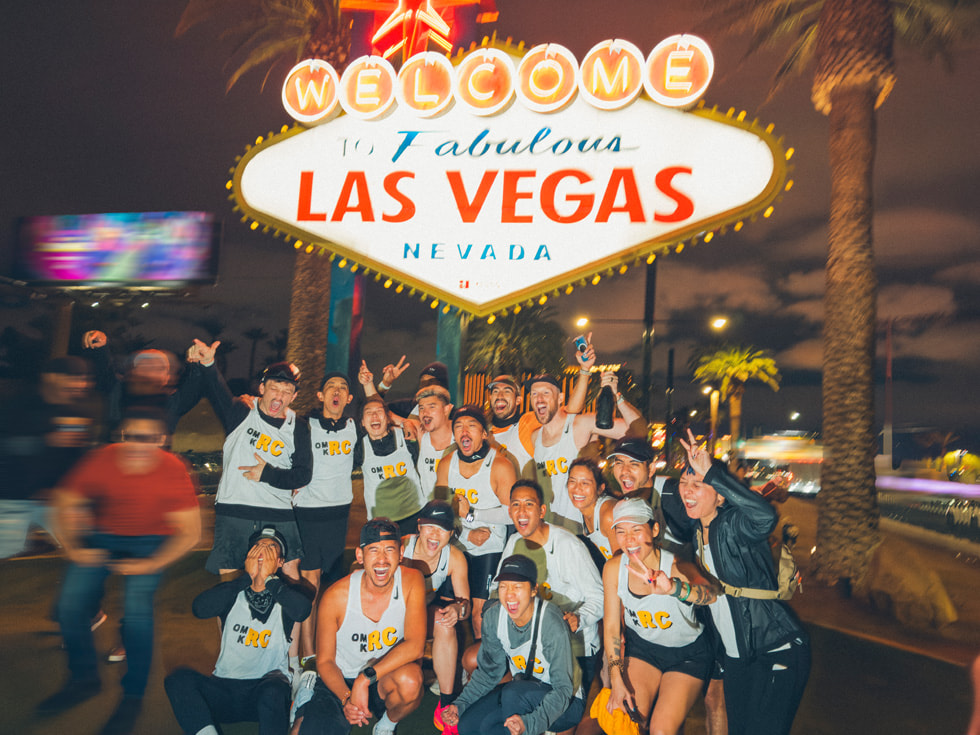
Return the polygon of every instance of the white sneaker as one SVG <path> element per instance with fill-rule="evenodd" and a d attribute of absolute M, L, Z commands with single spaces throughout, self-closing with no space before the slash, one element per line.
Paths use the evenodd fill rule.
<path fill-rule="evenodd" d="M 383 718 L 376 723 L 372 731 L 373 735 L 394 735 L 398 723 L 391 723 L 385 722 Z"/>
<path fill-rule="evenodd" d="M 433 694 L 439 696 L 441 692 L 438 680 L 436 680 L 429 686 L 429 691 Z"/>

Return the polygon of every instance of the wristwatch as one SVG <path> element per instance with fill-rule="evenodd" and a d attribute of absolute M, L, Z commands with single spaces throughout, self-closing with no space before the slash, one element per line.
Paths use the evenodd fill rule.
<path fill-rule="evenodd" d="M 374 684 L 377 682 L 378 678 L 375 670 L 372 666 L 368 666 L 360 672 L 367 678 L 369 684 Z"/>

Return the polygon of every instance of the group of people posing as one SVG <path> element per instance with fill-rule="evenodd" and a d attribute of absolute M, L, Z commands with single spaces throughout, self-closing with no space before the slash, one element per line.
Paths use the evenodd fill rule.
<path fill-rule="evenodd" d="M 211 735 L 222 722 L 259 721 L 260 733 L 345 733 L 374 721 L 374 735 L 390 733 L 420 705 L 423 693 L 422 661 L 429 640 L 438 696 L 433 725 L 449 735 L 597 732 L 600 723 L 627 722 L 634 732 L 677 733 L 697 698 L 704 695 L 710 733 L 788 733 L 809 673 L 809 639 L 789 607 L 779 599 L 769 540 L 778 520 L 776 511 L 687 436 L 687 464 L 679 479 L 657 478 L 641 414 L 619 393 L 614 372 L 599 375 L 613 391 L 619 416 L 609 423 L 582 411 L 596 359 L 590 340 L 576 355 L 580 374 L 567 404 L 558 379 L 542 373 L 522 384 L 504 374 L 488 382 L 486 405 L 453 407 L 443 365 L 425 367 L 410 406 L 388 405 L 384 395 L 408 365 L 386 365 L 379 385 L 363 362 L 355 383 L 342 372 L 315 381 L 317 409 L 305 419 L 289 408 L 304 382 L 295 366 L 280 362 L 265 369 L 256 396 L 233 397 L 214 363 L 218 345 L 195 341 L 187 353 L 187 377 L 157 406 L 132 405 L 122 413 L 120 442 L 89 452 L 58 485 L 54 530 L 71 561 L 58 608 L 72 675 L 66 687 L 41 704 L 43 712 L 61 712 L 100 691 L 89 619 L 98 611 L 104 579 L 112 572 L 126 575 L 123 639 L 128 663 L 123 699 L 106 732 L 133 732 L 152 653 L 152 600 L 161 571 L 196 544 L 200 534 L 199 508 L 186 469 L 163 449 L 181 411 L 206 395 L 224 428 L 223 470 L 215 501 L 214 543 L 205 567 L 224 581 L 193 600 L 193 615 L 220 619 L 221 651 L 212 675 L 178 668 L 164 682 L 180 727 L 189 734 Z M 364 522 L 351 571 L 344 556 L 357 467 L 363 475 Z M 92 332 L 85 345 L 104 348 L 105 336 Z"/>

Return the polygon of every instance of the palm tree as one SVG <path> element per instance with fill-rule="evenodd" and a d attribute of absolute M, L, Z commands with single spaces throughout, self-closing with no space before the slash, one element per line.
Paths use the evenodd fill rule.
<path fill-rule="evenodd" d="M 816 62 L 811 98 L 816 109 L 830 118 L 831 197 L 824 305 L 823 386 L 823 436 L 824 448 L 818 518 L 817 549 L 810 571 L 825 582 L 862 582 L 869 567 L 870 557 L 880 538 L 874 467 L 875 450 L 873 373 L 877 289 L 872 238 L 872 181 L 876 134 L 876 109 L 885 101 L 896 80 L 892 46 L 895 36 L 931 57 L 939 55 L 949 63 L 952 44 L 977 30 L 978 3 L 952 0 L 713 0 L 709 26 L 736 34 L 751 34 L 749 53 L 790 39 L 790 48 L 775 76 L 770 98 L 786 79 Z"/>
<path fill-rule="evenodd" d="M 746 384 L 753 380 L 761 382 L 778 392 L 781 377 L 775 362 L 768 352 L 751 347 L 728 345 L 696 357 L 696 365 L 693 377 L 703 383 L 719 383 L 720 399 L 729 403 L 729 411 L 731 440 L 734 447 L 740 436 L 741 430 L 742 405 Z"/>
<path fill-rule="evenodd" d="M 472 322 L 469 327 L 466 352 L 467 360 L 465 370 L 470 371 L 482 371 L 491 376 L 508 372 L 517 376 L 524 372 L 551 372 L 558 377 L 565 366 L 564 352 L 567 345 L 567 336 L 554 317 L 554 309 L 549 305 L 544 306 L 536 304 L 520 310 L 517 314 L 512 313 L 498 317 L 490 325 L 484 320 Z"/>
<path fill-rule="evenodd" d="M 220 37 L 235 39 L 240 43 L 228 63 L 230 71 L 226 89 L 230 89 L 247 71 L 267 65 L 262 87 L 277 67 L 284 71 L 302 59 L 311 58 L 325 59 L 341 74 L 349 61 L 351 37 L 349 26 L 342 20 L 338 0 L 189 0 L 175 32 L 178 37 L 193 26 L 216 19 L 230 24 Z M 329 321 L 331 262 L 315 252 L 297 251 L 293 277 L 286 358 L 298 366 L 307 380 L 313 381 L 324 372 L 326 361 L 327 326 Z M 292 405 L 299 413 L 312 409 L 316 390 L 303 390 Z"/>

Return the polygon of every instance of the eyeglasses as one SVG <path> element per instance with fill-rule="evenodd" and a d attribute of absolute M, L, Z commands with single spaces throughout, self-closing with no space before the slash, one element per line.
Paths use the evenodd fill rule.
<path fill-rule="evenodd" d="M 123 433 L 121 437 L 123 442 L 130 442 L 150 444 L 160 443 L 165 435 L 161 434 L 149 434 Z"/>

